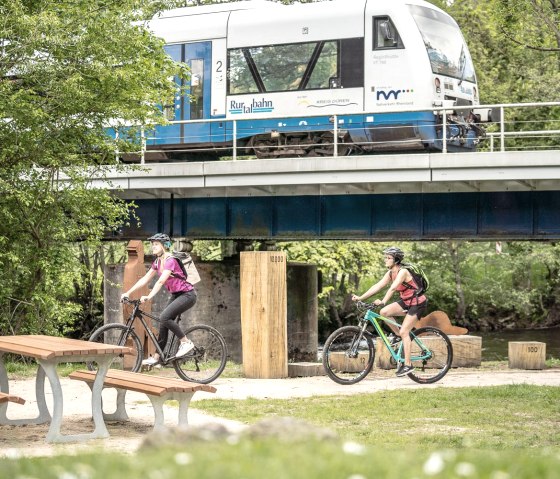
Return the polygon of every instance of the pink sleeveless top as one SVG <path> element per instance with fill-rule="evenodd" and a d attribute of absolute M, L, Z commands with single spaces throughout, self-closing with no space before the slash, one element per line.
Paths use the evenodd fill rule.
<path fill-rule="evenodd" d="M 152 267 L 160 277 L 164 269 L 170 269 L 174 275 L 169 277 L 164 286 L 168 289 L 169 293 L 178 293 L 191 291 L 195 288 L 185 279 L 181 269 L 177 262 L 177 260 L 169 256 L 165 261 L 161 270 L 159 268 L 159 258 L 154 261 Z"/>

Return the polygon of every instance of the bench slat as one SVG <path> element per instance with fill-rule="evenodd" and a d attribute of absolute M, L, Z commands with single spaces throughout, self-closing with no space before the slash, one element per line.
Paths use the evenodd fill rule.
<path fill-rule="evenodd" d="M 155 386 L 132 381 L 109 377 L 106 377 L 104 383 L 104 387 L 113 387 L 135 391 L 157 396 L 161 396 L 166 393 L 166 389 L 160 386 Z M 91 384 L 95 381 L 96 372 L 92 371 L 75 371 L 68 376 L 72 379 L 81 380 Z"/>
<path fill-rule="evenodd" d="M 174 378 L 167 378 L 125 371 L 110 369 L 105 378 L 104 385 L 106 386 L 132 390 L 149 394 L 160 396 L 170 392 L 193 392 L 198 391 L 217 392 L 213 386 L 187 382 Z M 82 380 L 92 384 L 95 380 L 96 372 L 87 370 L 79 370 L 71 373 L 69 377 L 76 380 Z"/>
<path fill-rule="evenodd" d="M 111 378 L 115 378 L 131 380 L 136 380 L 168 388 L 174 386 L 178 388 L 182 391 L 199 391 L 216 392 L 216 390 L 213 386 L 186 381 L 176 378 L 148 375 L 140 373 L 133 373 L 129 371 L 126 371 L 111 369 L 108 374 Z"/>

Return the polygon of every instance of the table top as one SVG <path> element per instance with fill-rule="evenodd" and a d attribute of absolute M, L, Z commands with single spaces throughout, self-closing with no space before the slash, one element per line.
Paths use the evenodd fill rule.
<path fill-rule="evenodd" d="M 40 335 L 15 335 L 13 336 L 0 336 L 0 351 L 10 353 L 18 354 L 39 359 L 51 359 L 56 357 L 71 356 L 107 355 L 126 354 L 133 354 L 132 348 L 100 343 L 52 336 Z"/>

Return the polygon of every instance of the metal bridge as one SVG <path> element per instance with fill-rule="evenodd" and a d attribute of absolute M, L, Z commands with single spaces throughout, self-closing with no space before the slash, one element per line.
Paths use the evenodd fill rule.
<path fill-rule="evenodd" d="M 514 105 L 490 105 L 502 109 L 502 119 L 481 146 L 486 150 L 473 153 L 416 153 L 384 155 L 170 163 L 145 163 L 136 171 L 124 173 L 110 171 L 106 179 L 93 179 L 93 186 L 108 187 L 107 181 L 111 182 L 118 195 L 137 204 L 141 224 L 123 230 L 121 238 L 134 238 L 160 231 L 191 239 L 226 238 L 279 240 L 333 238 L 388 240 L 392 239 L 431 240 L 447 238 L 470 239 L 560 239 L 560 131 L 554 128 L 554 119 L 543 122 L 508 120 L 508 111 L 516 112 L 517 119 L 521 109 L 559 107 L 560 103 Z M 551 116 L 560 120 L 557 108 Z"/>

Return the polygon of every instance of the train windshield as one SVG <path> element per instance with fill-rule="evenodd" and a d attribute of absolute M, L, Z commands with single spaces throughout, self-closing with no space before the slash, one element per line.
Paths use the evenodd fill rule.
<path fill-rule="evenodd" d="M 450 16 L 429 8 L 413 5 L 409 5 L 410 10 L 423 38 L 431 64 L 433 73 L 444 75 L 472 82 L 476 82 L 474 69 L 468 49 L 457 24 Z"/>

